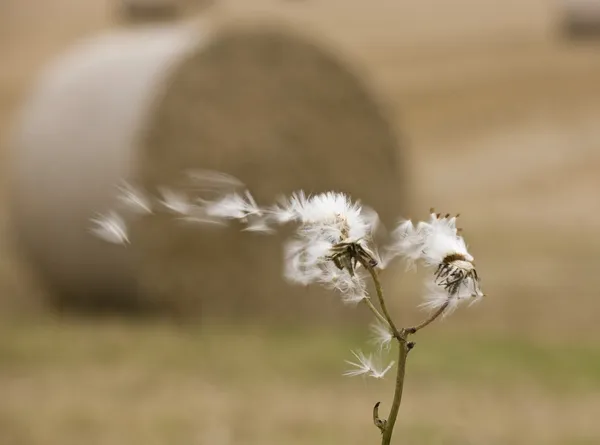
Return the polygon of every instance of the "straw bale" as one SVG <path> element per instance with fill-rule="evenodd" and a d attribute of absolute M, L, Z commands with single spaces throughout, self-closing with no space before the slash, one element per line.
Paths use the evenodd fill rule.
<path fill-rule="evenodd" d="M 118 0 L 117 4 L 119 17 L 124 21 L 133 22 L 138 22 L 170 20 L 179 16 L 181 12 L 181 6 L 180 1 L 176 0 Z"/>
<path fill-rule="evenodd" d="M 301 188 L 309 192 L 343 190 L 377 209 L 388 226 L 403 211 L 405 199 L 397 137 L 378 101 L 362 79 L 336 54 L 282 26 L 259 24 L 210 25 L 181 25 L 107 34 L 78 47 L 49 70 L 27 104 L 14 149 L 17 158 L 14 200 L 16 228 L 33 265 L 54 288 L 55 304 L 61 308 L 156 310 L 179 315 L 200 314 L 226 317 L 256 315 L 334 317 L 340 305 L 335 298 L 315 289 L 292 287 L 281 278 L 282 238 L 239 232 L 239 227 L 207 228 L 184 226 L 164 215 L 136 220 L 132 225 L 131 246 L 125 249 L 102 243 L 87 233 L 89 217 L 114 205 L 117 185 L 123 178 L 155 193 L 160 186 L 177 187 L 184 171 L 195 168 L 222 170 L 243 180 L 261 203 L 270 203 L 279 195 Z"/>
<path fill-rule="evenodd" d="M 600 1 L 596 0 L 564 0 L 561 2 L 562 24 L 562 28 L 567 37 L 576 39 L 581 38 L 600 38 Z"/>

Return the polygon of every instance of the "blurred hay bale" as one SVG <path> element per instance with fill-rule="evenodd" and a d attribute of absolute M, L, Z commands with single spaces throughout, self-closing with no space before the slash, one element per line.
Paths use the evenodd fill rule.
<path fill-rule="evenodd" d="M 206 11 L 209 7 L 213 6 L 216 0 L 116 0 L 117 4 L 117 16 L 119 21 L 123 23 L 131 24 L 159 22 L 166 22 L 171 21 Z"/>
<path fill-rule="evenodd" d="M 343 190 L 377 209 L 388 225 L 403 211 L 404 190 L 398 162 L 399 142 L 380 105 L 361 79 L 332 53 L 290 31 L 275 25 L 255 24 L 181 25 L 107 34 L 78 47 L 49 70 L 27 104 L 15 146 L 16 157 L 14 207 L 17 230 L 33 264 L 54 289 L 52 305 L 62 309 L 156 311 L 183 315 L 232 316 L 259 315 L 333 317 L 341 304 L 328 292 L 291 286 L 282 280 L 282 238 L 240 233 L 239 227 L 212 229 L 177 225 L 169 216 L 158 216 L 135 221 L 131 237 L 132 245 L 125 249 L 102 243 L 88 234 L 89 219 L 95 212 L 108 210 L 115 204 L 116 186 L 123 178 L 155 192 L 159 186 L 177 187 L 183 171 L 192 168 L 214 169 L 232 174 L 246 183 L 261 203 L 271 203 L 278 195 L 302 188 L 309 192 Z"/>
<path fill-rule="evenodd" d="M 563 30 L 568 37 L 573 38 L 590 38 L 588 37 L 600 38 L 600 0 L 563 0 L 561 6 Z"/>
<path fill-rule="evenodd" d="M 156 21 L 171 20 L 179 17 L 181 10 L 181 6 L 179 0 L 118 0 L 118 13 L 120 20 L 128 22 L 137 22 Z"/>

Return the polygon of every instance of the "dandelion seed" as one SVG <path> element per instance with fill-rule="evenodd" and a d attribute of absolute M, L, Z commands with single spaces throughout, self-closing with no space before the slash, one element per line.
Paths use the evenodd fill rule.
<path fill-rule="evenodd" d="M 189 200 L 187 196 L 180 192 L 177 192 L 173 190 L 168 188 L 163 187 L 159 189 L 159 191 L 162 197 L 161 204 L 170 211 L 177 214 L 187 216 L 191 214 L 194 208 L 193 204 Z"/>
<path fill-rule="evenodd" d="M 187 176 L 195 185 L 200 186 L 200 190 L 213 190 L 234 189 L 244 187 L 244 184 L 238 179 L 232 176 L 222 172 L 207 170 L 196 169 L 187 171 Z"/>
<path fill-rule="evenodd" d="M 382 379 L 385 375 L 393 366 L 396 362 L 392 361 L 386 368 L 381 368 L 375 364 L 372 355 L 367 356 L 360 351 L 355 352 L 353 350 L 352 353 L 358 362 L 354 362 L 346 360 L 345 362 L 356 369 L 351 369 L 343 373 L 344 376 L 354 377 L 357 376 L 369 376 L 378 379 Z"/>
<path fill-rule="evenodd" d="M 456 216 L 452 217 L 448 215 L 442 216 L 432 211 L 429 222 L 419 222 L 416 227 L 409 221 L 403 221 L 394 232 L 394 243 L 390 249 L 404 256 L 410 265 L 420 259 L 427 267 L 436 267 L 434 274 L 435 283 L 451 296 L 461 299 L 464 294 L 472 295 L 476 298 L 483 296 L 479 284 L 479 278 L 473 262 L 474 258 L 468 251 L 464 239 L 458 235 L 458 230 L 456 226 Z M 438 298 L 431 296 L 427 302 L 428 307 L 433 307 Z"/>
<path fill-rule="evenodd" d="M 264 213 L 258 206 L 250 193 L 246 191 L 243 196 L 237 193 L 231 193 L 213 201 L 202 201 L 204 209 L 209 216 L 226 219 L 236 219 L 245 222 L 249 216 L 260 216 Z"/>
<path fill-rule="evenodd" d="M 128 183 L 124 183 L 124 185 L 118 187 L 119 191 L 118 200 L 128 209 L 136 213 L 145 214 L 151 214 L 152 212 L 150 200 L 140 191 Z"/>
<path fill-rule="evenodd" d="M 115 244 L 129 244 L 129 238 L 128 240 L 127 229 L 124 220 L 115 212 L 111 212 L 106 215 L 101 214 L 97 217 L 92 219 L 91 221 L 95 226 L 90 229 L 91 233 L 92 233 L 104 241 Z"/>
<path fill-rule="evenodd" d="M 354 290 L 353 291 L 342 293 L 341 298 L 342 302 L 350 306 L 354 306 L 358 304 L 368 298 L 370 298 L 366 292 L 361 292 Z"/>
<path fill-rule="evenodd" d="M 372 341 L 378 346 L 380 350 L 388 350 L 394 337 L 389 327 L 385 325 L 381 322 L 377 322 L 371 325 L 371 330 L 374 336 Z"/>
<path fill-rule="evenodd" d="M 275 232 L 275 230 L 269 224 L 267 219 L 259 217 L 257 218 L 250 218 L 246 228 L 243 229 L 243 231 L 255 232 L 260 233 L 271 234 Z"/>
<path fill-rule="evenodd" d="M 422 308 L 430 311 L 434 311 L 439 309 L 446 305 L 443 315 L 445 317 L 453 313 L 461 303 L 469 302 L 473 304 L 479 301 L 483 296 L 482 292 L 477 293 L 473 293 L 466 286 L 461 288 L 460 290 L 452 294 L 435 282 L 431 282 L 427 283 L 427 291 L 425 294 L 424 301 L 420 306 Z"/>
<path fill-rule="evenodd" d="M 394 366 L 395 362 L 396 361 L 391 361 L 386 368 L 380 370 L 376 369 L 373 369 L 370 375 L 372 377 L 378 379 L 382 379 L 384 378 L 386 373 Z"/>

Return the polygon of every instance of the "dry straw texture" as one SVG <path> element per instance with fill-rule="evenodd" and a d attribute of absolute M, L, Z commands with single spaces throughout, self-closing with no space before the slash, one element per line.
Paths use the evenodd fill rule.
<path fill-rule="evenodd" d="M 401 213 L 404 200 L 398 156 L 398 140 L 383 111 L 363 81 L 334 54 L 288 30 L 272 25 L 245 23 L 160 28 L 105 35 L 77 49 L 45 77 L 27 108 L 17 145 L 18 154 L 16 214 L 24 243 L 34 264 L 56 288 L 54 304 L 64 308 L 96 309 L 103 306 L 218 316 L 319 313 L 330 317 L 337 312 L 338 302 L 311 289 L 292 287 L 281 279 L 281 239 L 239 233 L 239 226 L 209 230 L 178 225 L 170 216 L 136 220 L 132 233 L 132 244 L 126 251 L 92 239 L 87 232 L 87 218 L 110 207 L 115 197 L 115 185 L 121 178 L 133 181 L 154 192 L 160 186 L 178 187 L 185 169 L 204 168 L 222 170 L 242 179 L 263 204 L 301 187 L 310 193 L 338 188 L 378 209 L 388 225 Z"/>

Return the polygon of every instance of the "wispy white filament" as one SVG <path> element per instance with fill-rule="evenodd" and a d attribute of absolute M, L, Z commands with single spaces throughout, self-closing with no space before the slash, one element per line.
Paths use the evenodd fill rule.
<path fill-rule="evenodd" d="M 184 216 L 189 216 L 192 212 L 194 206 L 192 204 L 187 196 L 181 192 L 175 191 L 169 188 L 161 187 L 159 190 L 162 198 L 160 202 L 166 209 L 173 213 L 178 214 Z"/>
<path fill-rule="evenodd" d="M 152 207 L 149 199 L 139 190 L 128 183 L 125 183 L 119 187 L 118 200 L 123 204 L 126 209 L 139 214 L 152 214 Z"/>
<path fill-rule="evenodd" d="M 434 282 L 428 282 L 426 285 L 426 291 L 424 297 L 424 302 L 419 306 L 422 308 L 429 311 L 434 311 L 447 304 L 447 306 L 443 314 L 444 317 L 453 313 L 461 303 L 468 303 L 472 304 L 480 301 L 483 296 L 483 294 L 477 286 L 477 292 L 474 292 L 466 285 L 459 288 L 458 292 L 451 294 Z"/>
<path fill-rule="evenodd" d="M 218 199 L 213 201 L 203 201 L 203 206 L 208 216 L 226 219 L 231 219 L 244 220 L 251 216 L 261 216 L 263 212 L 256 203 L 250 192 L 246 191 L 243 195 L 236 193 L 229 193 Z"/>
<path fill-rule="evenodd" d="M 393 242 L 389 249 L 393 252 L 406 258 L 411 267 L 416 260 L 421 260 L 428 266 L 434 266 L 440 264 L 448 255 L 459 254 L 463 256 L 465 260 L 470 262 L 474 260 L 468 251 L 464 239 L 458 235 L 456 224 L 456 217 L 441 217 L 432 212 L 429 222 L 419 222 L 416 226 L 409 220 L 405 220 L 400 223 L 393 233 Z"/>
<path fill-rule="evenodd" d="M 388 350 L 394 337 L 389 327 L 385 325 L 382 322 L 378 321 L 371 325 L 371 330 L 373 334 L 373 342 L 378 346 L 380 350 Z"/>
<path fill-rule="evenodd" d="M 343 375 L 352 377 L 357 376 L 366 376 L 378 379 L 382 379 L 388 371 L 392 368 L 395 363 L 393 360 L 387 367 L 383 368 L 379 366 L 375 362 L 372 355 L 367 356 L 360 351 L 351 351 L 357 361 L 355 362 L 347 360 L 346 363 L 354 367 L 354 368 L 343 373 Z"/>
<path fill-rule="evenodd" d="M 90 230 L 94 235 L 107 242 L 114 244 L 128 244 L 129 240 L 127 232 L 127 228 L 125 222 L 122 217 L 113 211 L 107 214 L 100 214 L 91 220 L 93 226 Z"/>

